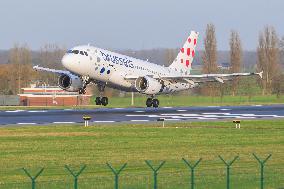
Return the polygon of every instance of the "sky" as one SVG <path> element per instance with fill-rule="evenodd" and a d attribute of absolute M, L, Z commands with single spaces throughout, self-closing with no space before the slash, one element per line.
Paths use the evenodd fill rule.
<path fill-rule="evenodd" d="M 91 44 L 100 48 L 113 49 L 132 49 L 136 50 L 158 48 L 176 48 L 181 47 L 192 29 L 200 33 L 198 49 L 202 49 L 205 31 L 207 23 L 213 23 L 216 28 L 217 46 L 219 50 L 229 50 L 229 43 L 230 31 L 235 30 L 239 32 L 244 50 L 252 50 L 256 49 L 259 32 L 267 25 L 275 27 L 278 35 L 282 37 L 284 33 L 283 21 L 284 17 L 284 0 L 237 0 L 233 1 L 229 0 L 181 0 L 7 0 L 0 3 L 0 49 L 9 49 L 16 43 L 20 44 L 25 43 L 33 50 L 37 50 L 46 43 L 55 43 L 61 46 L 68 48 L 81 44 Z"/>

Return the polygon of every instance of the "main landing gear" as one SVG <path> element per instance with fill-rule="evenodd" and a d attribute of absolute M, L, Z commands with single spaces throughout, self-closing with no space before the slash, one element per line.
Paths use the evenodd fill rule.
<path fill-rule="evenodd" d="M 104 92 L 105 86 L 104 84 L 98 84 L 97 87 L 98 85 L 98 89 L 100 93 L 100 97 L 97 97 L 96 98 L 95 103 L 96 101 L 96 105 L 102 105 L 104 106 L 108 105 L 108 97 L 101 97 L 102 96 Z"/>
<path fill-rule="evenodd" d="M 105 106 L 108 105 L 108 97 L 96 97 L 96 101 L 95 99 L 96 105 L 101 105 Z"/>
<path fill-rule="evenodd" d="M 153 105 L 154 108 L 158 108 L 159 104 L 159 100 L 154 98 L 148 98 L 146 101 L 146 106 L 148 107 L 152 107 Z"/>

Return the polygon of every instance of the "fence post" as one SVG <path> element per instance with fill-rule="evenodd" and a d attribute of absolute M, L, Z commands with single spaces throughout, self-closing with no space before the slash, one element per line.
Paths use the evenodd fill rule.
<path fill-rule="evenodd" d="M 123 164 L 123 165 L 118 171 L 111 166 L 112 165 L 107 162 L 106 165 L 110 168 L 113 173 L 115 177 L 114 188 L 117 189 L 118 189 L 118 179 L 119 175 L 123 169 L 127 166 L 127 163 Z"/>
<path fill-rule="evenodd" d="M 194 165 L 191 165 L 189 161 L 183 158 L 182 159 L 189 168 L 190 168 L 191 172 L 191 189 L 194 189 L 194 183 L 195 185 L 194 180 L 194 175 L 195 167 L 199 164 L 202 159 L 201 157 L 198 161 L 196 161 Z"/>
<path fill-rule="evenodd" d="M 228 162 L 226 162 L 219 154 L 219 158 L 223 161 L 226 166 L 227 170 L 227 189 L 231 188 L 230 187 L 230 167 L 234 162 L 235 160 L 239 158 L 239 156 L 235 156 L 235 157 L 232 161 Z"/>
<path fill-rule="evenodd" d="M 32 189 L 35 189 L 36 180 L 39 175 L 43 172 L 44 168 L 39 169 L 41 170 L 33 177 L 34 176 L 30 176 L 32 175 L 28 172 L 29 171 L 24 168 L 22 168 L 23 170 L 30 179 L 31 179 L 32 183 Z"/>
<path fill-rule="evenodd" d="M 266 162 L 272 155 L 273 154 L 269 154 L 266 158 L 267 159 L 262 160 L 255 154 L 253 152 L 253 155 L 259 163 L 260 165 L 261 170 L 260 175 L 260 188 L 263 189 L 264 189 L 264 166 Z"/>
<path fill-rule="evenodd" d="M 75 173 L 75 172 L 71 170 L 69 166 L 65 165 L 65 167 L 70 173 L 74 178 L 74 189 L 78 189 L 78 178 L 79 176 L 83 171 L 86 167 L 86 165 L 83 165 L 79 171 L 80 172 Z"/>
<path fill-rule="evenodd" d="M 146 164 L 152 169 L 154 178 L 154 183 L 153 188 L 156 189 L 157 189 L 157 179 L 158 171 L 165 163 L 165 161 L 162 161 L 159 166 L 155 169 L 151 164 L 150 161 L 146 160 L 145 159 Z"/>

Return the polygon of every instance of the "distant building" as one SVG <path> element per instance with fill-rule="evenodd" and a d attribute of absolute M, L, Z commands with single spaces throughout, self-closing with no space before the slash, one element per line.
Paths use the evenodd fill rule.
<path fill-rule="evenodd" d="M 219 69 L 224 70 L 230 70 L 231 66 L 230 63 L 226 62 L 224 62 L 218 65 L 218 67 Z"/>
<path fill-rule="evenodd" d="M 44 87 L 35 87 L 33 86 L 29 88 L 22 88 L 22 94 L 17 94 L 20 98 L 20 105 L 25 106 L 72 106 L 85 105 L 89 105 L 90 103 L 90 99 L 92 95 L 80 95 L 76 92 L 67 92 L 60 88 L 56 87 L 42 86 Z"/>

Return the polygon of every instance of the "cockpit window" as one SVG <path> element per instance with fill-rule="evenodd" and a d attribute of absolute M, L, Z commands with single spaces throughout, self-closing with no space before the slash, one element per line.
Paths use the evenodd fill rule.
<path fill-rule="evenodd" d="M 75 54 L 79 54 L 79 50 L 73 50 L 72 52 Z"/>
<path fill-rule="evenodd" d="M 67 53 L 80 54 L 86 56 L 88 56 L 88 53 L 86 51 L 72 50 L 68 50 Z"/>

